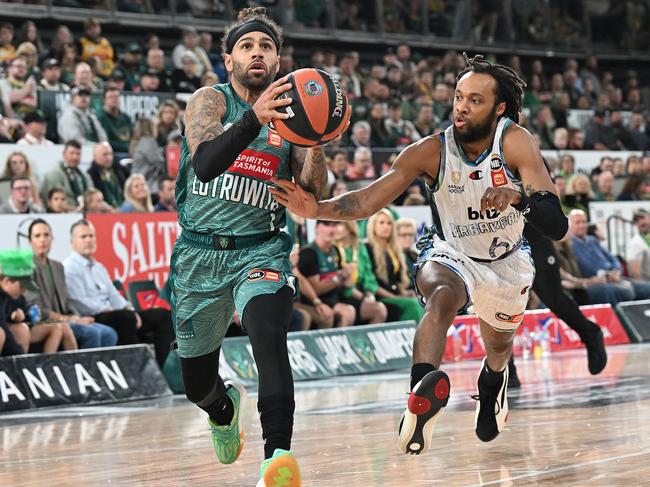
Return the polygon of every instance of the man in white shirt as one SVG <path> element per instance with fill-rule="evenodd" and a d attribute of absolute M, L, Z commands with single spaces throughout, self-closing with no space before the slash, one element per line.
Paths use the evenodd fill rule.
<path fill-rule="evenodd" d="M 55 144 L 45 137 L 46 131 L 47 130 L 44 115 L 40 110 L 38 110 L 26 114 L 23 120 L 25 125 L 25 133 L 24 137 L 18 140 L 16 144 L 23 145 L 33 145 L 52 146 Z"/>
<path fill-rule="evenodd" d="M 633 217 L 633 221 L 636 227 L 637 231 L 635 235 L 630 241 L 627 251 L 626 259 L 628 266 L 628 274 L 632 279 L 650 280 L 650 235 L 647 234 L 650 230 L 650 214 L 644 210 L 638 210 Z"/>
<path fill-rule="evenodd" d="M 96 322 L 103 323 L 115 329 L 118 334 L 118 345 L 133 344 L 142 341 L 153 342 L 158 363 L 162 366 L 174 337 L 170 311 L 162 308 L 154 308 L 136 313 L 132 305 L 116 289 L 104 265 L 93 258 L 97 247 L 94 226 L 88 221 L 82 219 L 71 226 L 71 239 L 72 253 L 63 261 L 66 282 L 72 306 L 79 315 L 93 316 Z"/>
<path fill-rule="evenodd" d="M 58 130 L 59 136 L 62 141 L 76 140 L 82 144 L 108 141 L 107 134 L 95 114 L 91 111 L 90 106 L 91 93 L 88 88 L 75 86 L 71 91 L 71 96 L 70 105 L 64 109 L 58 121 Z"/>

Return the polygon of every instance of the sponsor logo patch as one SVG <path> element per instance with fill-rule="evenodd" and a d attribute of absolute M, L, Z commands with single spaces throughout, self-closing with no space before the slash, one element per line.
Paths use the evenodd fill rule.
<path fill-rule="evenodd" d="M 282 146 L 282 140 L 281 136 L 277 133 L 269 129 L 268 132 L 268 145 L 270 145 L 274 147 L 281 148 Z"/>
<path fill-rule="evenodd" d="M 517 323 L 521 322 L 524 316 L 524 314 L 523 313 L 515 315 L 509 315 L 505 313 L 501 312 L 496 312 L 495 317 L 498 320 L 504 322 L 513 323 Z"/>
<path fill-rule="evenodd" d="M 491 158 L 491 162 L 490 166 L 492 171 L 498 171 L 502 168 L 503 164 L 503 162 L 501 158 L 498 154 L 493 154 L 489 157 Z"/>
<path fill-rule="evenodd" d="M 502 169 L 496 172 L 492 171 L 491 174 L 492 183 L 494 187 L 496 187 L 504 185 L 507 183 L 507 179 L 504 171 Z"/>
<path fill-rule="evenodd" d="M 233 173 L 237 173 L 258 178 L 264 180 L 270 180 L 275 174 L 280 164 L 280 157 L 263 152 L 246 149 L 237 156 L 237 158 L 229 168 L 228 172 Z M 269 140 L 271 133 L 269 131 Z M 280 138 L 280 146 L 282 141 Z"/>
<path fill-rule="evenodd" d="M 457 185 L 460 183 L 461 177 L 461 173 L 458 171 L 452 171 L 451 174 L 451 179 L 454 184 Z"/>
<path fill-rule="evenodd" d="M 322 87 L 319 83 L 314 80 L 310 80 L 305 84 L 304 89 L 305 93 L 309 96 L 317 96 L 321 94 L 322 92 Z"/>
<path fill-rule="evenodd" d="M 276 282 L 280 282 L 280 275 L 278 272 L 270 270 L 254 269 L 248 272 L 247 280 L 250 282 L 265 280 Z"/>

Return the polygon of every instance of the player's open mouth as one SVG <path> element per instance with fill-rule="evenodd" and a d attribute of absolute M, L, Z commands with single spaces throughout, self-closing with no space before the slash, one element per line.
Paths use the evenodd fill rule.
<path fill-rule="evenodd" d="M 249 71 L 253 72 L 255 74 L 262 74 L 266 73 L 266 66 L 264 63 L 260 62 L 254 62 L 256 63 L 252 63 L 249 67 Z"/>
<path fill-rule="evenodd" d="M 456 118 L 454 121 L 454 126 L 455 124 L 456 128 L 461 128 L 465 126 L 466 125 L 466 121 L 465 121 L 461 118 Z"/>

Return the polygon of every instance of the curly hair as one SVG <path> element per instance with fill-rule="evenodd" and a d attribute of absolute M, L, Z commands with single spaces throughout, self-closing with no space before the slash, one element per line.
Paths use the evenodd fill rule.
<path fill-rule="evenodd" d="M 488 74 L 495 79 L 497 86 L 496 93 L 497 103 L 506 102 L 506 108 L 503 115 L 516 122 L 519 120 L 519 114 L 522 110 L 523 98 L 523 91 L 526 86 L 526 84 L 512 68 L 498 64 L 493 64 L 485 60 L 482 55 L 477 55 L 470 59 L 465 52 L 462 54 L 468 67 L 459 73 L 456 80 L 458 82 L 463 76 L 469 72 L 482 73 Z"/>
<path fill-rule="evenodd" d="M 282 28 L 270 18 L 267 14 L 266 8 L 262 7 L 254 7 L 250 8 L 244 8 L 239 11 L 236 21 L 231 24 L 225 29 L 221 42 L 221 46 L 222 54 L 226 54 L 227 48 L 227 42 L 230 34 L 242 25 L 247 22 L 255 20 L 264 23 L 275 35 L 279 43 L 277 47 L 278 54 L 280 52 L 283 42 L 282 34 L 283 32 Z"/>

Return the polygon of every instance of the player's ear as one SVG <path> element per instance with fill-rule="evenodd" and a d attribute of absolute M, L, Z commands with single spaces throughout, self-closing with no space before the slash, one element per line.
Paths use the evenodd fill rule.
<path fill-rule="evenodd" d="M 224 54 L 223 56 L 224 62 L 224 64 L 228 73 L 231 73 L 233 70 L 233 63 L 232 56 L 229 54 Z"/>
<path fill-rule="evenodd" d="M 506 109 L 506 102 L 499 102 L 497 106 L 496 114 L 498 117 L 502 116 Z"/>

